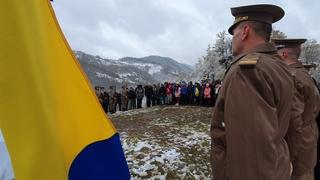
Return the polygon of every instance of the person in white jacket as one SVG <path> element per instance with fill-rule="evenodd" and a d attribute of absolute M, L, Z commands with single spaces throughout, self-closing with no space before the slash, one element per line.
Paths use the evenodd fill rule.
<path fill-rule="evenodd" d="M 14 175 L 12 167 L 11 162 L 8 151 L 5 144 L 4 139 L 1 132 L 1 128 L 0 131 L 0 180 L 14 180 Z"/>

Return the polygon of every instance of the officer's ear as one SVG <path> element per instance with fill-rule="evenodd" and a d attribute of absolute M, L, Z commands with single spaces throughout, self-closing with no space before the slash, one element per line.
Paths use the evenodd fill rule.
<path fill-rule="evenodd" d="M 277 52 L 278 54 L 281 58 L 281 59 L 286 57 L 286 54 L 284 50 L 283 49 L 279 49 Z"/>
<path fill-rule="evenodd" d="M 252 29 L 250 25 L 248 23 L 244 23 L 246 24 L 243 24 L 241 37 L 241 41 L 242 40 L 248 39 L 246 38 L 250 35 L 248 34 L 251 33 Z"/>
<path fill-rule="evenodd" d="M 288 52 L 286 51 L 282 51 L 282 56 L 283 58 L 287 58 L 288 56 Z"/>

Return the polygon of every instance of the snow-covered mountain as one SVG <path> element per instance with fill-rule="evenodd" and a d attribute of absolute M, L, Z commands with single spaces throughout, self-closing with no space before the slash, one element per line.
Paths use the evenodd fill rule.
<path fill-rule="evenodd" d="M 80 51 L 74 51 L 76 57 L 79 61 L 90 80 L 93 86 L 102 86 L 106 87 L 111 86 L 132 85 L 144 84 L 151 83 L 151 84 L 160 82 L 171 81 L 171 82 L 180 80 L 192 71 L 192 67 L 184 64 L 179 63 L 171 58 L 156 56 L 151 56 L 140 58 L 125 57 L 118 60 L 114 60 L 102 58 L 98 56 L 89 55 Z"/>

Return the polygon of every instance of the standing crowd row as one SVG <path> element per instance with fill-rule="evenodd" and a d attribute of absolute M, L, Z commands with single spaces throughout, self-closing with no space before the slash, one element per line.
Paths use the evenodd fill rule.
<path fill-rule="evenodd" d="M 138 109 L 144 107 L 148 107 L 160 105 L 200 105 L 208 107 L 214 106 L 221 84 L 221 80 L 217 80 L 212 83 L 210 82 L 194 83 L 191 81 L 187 83 L 183 81 L 179 83 L 172 83 L 168 82 L 155 84 L 140 85 L 136 87 L 132 87 L 122 86 L 120 93 L 117 91 L 115 86 L 110 86 L 108 90 L 104 87 L 95 86 L 95 90 L 96 94 L 103 108 L 106 113 L 114 113 L 118 110 L 121 111 L 125 111 L 134 109 Z M 145 106 L 142 104 L 145 100 Z"/>

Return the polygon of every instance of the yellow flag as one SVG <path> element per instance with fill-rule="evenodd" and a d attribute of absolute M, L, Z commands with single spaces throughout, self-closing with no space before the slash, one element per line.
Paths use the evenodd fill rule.
<path fill-rule="evenodd" d="M 108 139 L 118 134 L 110 121 L 105 115 L 88 81 L 61 32 L 53 12 L 50 2 L 46 0 L 0 0 L 0 7 L 0 108 L 0 124 L 11 158 L 16 179 L 21 180 L 58 180 L 67 179 L 72 163 L 88 145 Z M 109 145 L 104 152 L 107 154 L 114 153 Z M 112 161 L 124 160 L 123 152 L 119 152 L 121 157 Z M 81 170 L 91 172 L 83 167 L 74 169 L 76 171 Z M 87 166 L 93 166 L 91 162 L 87 162 Z M 121 164 L 126 169 L 126 163 Z M 78 162 L 85 164 L 83 160 Z M 104 162 L 107 163 L 118 163 L 116 162 Z M 110 161 L 106 157 L 105 161 Z M 111 151 L 107 152 L 109 147 Z M 95 155 L 100 153 L 92 153 Z"/>

